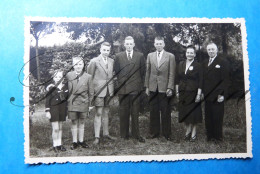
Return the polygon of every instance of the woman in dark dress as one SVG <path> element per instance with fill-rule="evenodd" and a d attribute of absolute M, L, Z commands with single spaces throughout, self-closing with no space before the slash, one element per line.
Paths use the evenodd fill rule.
<path fill-rule="evenodd" d="M 196 137 L 196 124 L 202 122 L 201 98 L 202 87 L 203 83 L 203 73 L 201 65 L 197 62 L 194 59 L 196 55 L 194 46 L 189 46 L 186 51 L 186 61 L 180 62 L 177 68 L 176 79 L 176 95 L 179 100 L 179 121 L 180 123 L 184 122 L 186 126 L 185 140 L 195 141 Z"/>
<path fill-rule="evenodd" d="M 67 106 L 68 88 L 67 84 L 63 84 L 63 71 L 59 70 L 57 70 L 54 74 L 53 81 L 54 83 L 49 85 L 48 90 L 49 91 L 46 96 L 46 101 L 45 105 L 46 109 L 46 117 L 49 118 L 52 126 L 53 151 L 57 152 L 62 151 L 66 151 L 65 147 L 62 144 L 62 123 L 66 120 L 67 110 Z"/>

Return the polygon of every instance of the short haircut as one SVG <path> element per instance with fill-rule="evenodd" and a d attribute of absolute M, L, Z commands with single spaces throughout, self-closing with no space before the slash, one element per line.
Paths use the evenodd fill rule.
<path fill-rule="evenodd" d="M 194 53 L 196 53 L 196 49 L 194 45 L 191 45 L 187 46 L 186 50 L 191 49 L 195 50 L 194 51 Z"/>
<path fill-rule="evenodd" d="M 156 39 L 154 40 L 160 40 L 164 41 L 164 38 L 160 36 L 158 36 L 154 38 Z"/>
<path fill-rule="evenodd" d="M 217 45 L 213 42 L 211 42 L 207 44 L 207 48 L 209 45 L 214 45 L 217 49 L 218 51 L 218 49 Z"/>
<path fill-rule="evenodd" d="M 64 74 L 64 70 L 60 69 L 56 69 L 55 71 L 54 69 L 54 74 L 56 74 L 60 72 L 63 74 Z"/>
<path fill-rule="evenodd" d="M 108 42 L 104 42 L 101 44 L 101 48 L 102 46 L 106 46 L 111 47 L 111 44 Z"/>
<path fill-rule="evenodd" d="M 134 43 L 134 38 L 132 36 L 128 36 L 124 39 L 127 40 L 133 40 Z"/>

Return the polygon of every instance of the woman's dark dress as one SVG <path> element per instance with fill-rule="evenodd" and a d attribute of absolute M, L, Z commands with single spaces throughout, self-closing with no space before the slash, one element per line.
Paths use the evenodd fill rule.
<path fill-rule="evenodd" d="M 179 123 L 183 122 L 187 124 L 192 124 L 201 123 L 202 121 L 202 117 L 201 102 L 195 103 L 195 99 L 198 91 L 198 88 L 202 89 L 203 81 L 203 72 L 202 68 L 200 64 L 194 61 L 192 63 L 188 69 L 186 75 L 185 73 L 186 65 L 186 61 L 182 61 L 184 62 L 180 62 L 177 68 L 176 79 L 176 84 L 179 85 Z"/>
<path fill-rule="evenodd" d="M 51 116 L 50 122 L 59 121 L 64 121 L 66 120 L 67 110 L 67 105 L 68 91 L 68 87 L 66 83 L 61 89 L 61 91 L 59 88 L 55 87 L 51 87 L 49 90 L 49 91 L 46 96 L 46 104 L 45 102 L 46 112 L 48 107 L 50 112 Z"/>

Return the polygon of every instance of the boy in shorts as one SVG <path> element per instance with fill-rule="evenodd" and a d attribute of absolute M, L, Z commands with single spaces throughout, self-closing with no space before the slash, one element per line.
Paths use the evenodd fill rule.
<path fill-rule="evenodd" d="M 87 117 L 88 113 L 89 106 L 93 98 L 94 91 L 93 88 L 92 79 L 91 75 L 88 74 L 84 72 L 84 69 L 85 65 L 83 59 L 80 57 L 73 57 L 72 60 L 74 71 L 70 72 L 66 75 L 66 77 L 68 81 L 69 96 L 68 103 L 68 116 L 70 120 L 71 118 L 71 129 L 73 141 L 71 148 L 73 150 L 79 147 L 86 148 L 89 146 L 84 142 L 84 134 L 85 118 Z"/>
<path fill-rule="evenodd" d="M 93 104 L 96 108 L 96 114 L 94 120 L 95 139 L 93 143 L 94 145 L 99 144 L 100 134 L 101 124 L 103 119 L 103 137 L 108 139 L 111 140 L 116 140 L 116 138 L 109 135 L 109 130 L 108 126 L 109 120 L 108 121 L 109 106 L 109 102 L 114 92 L 113 76 L 113 72 L 114 60 L 108 57 L 108 56 L 110 52 L 111 45 L 107 42 L 102 42 L 100 50 L 101 54 L 97 57 L 93 58 L 90 62 L 89 67 L 88 65 L 87 71 L 91 76 L 92 74 L 94 88 L 95 98 L 93 102 Z"/>

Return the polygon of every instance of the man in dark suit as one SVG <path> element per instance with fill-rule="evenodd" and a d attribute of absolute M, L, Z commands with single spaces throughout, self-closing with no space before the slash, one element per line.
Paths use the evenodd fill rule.
<path fill-rule="evenodd" d="M 209 60 L 205 60 L 203 63 L 204 79 L 203 92 L 205 96 L 205 123 L 207 135 L 207 140 L 210 141 L 212 140 L 217 141 L 222 141 L 222 130 L 224 111 L 224 100 L 227 96 L 227 90 L 229 77 L 227 61 L 222 58 L 224 57 L 217 55 L 218 49 L 215 43 L 211 43 L 207 45 L 207 51 L 209 56 Z"/>
<path fill-rule="evenodd" d="M 120 132 L 121 138 L 128 139 L 129 137 L 129 120 L 131 114 L 132 136 L 140 142 L 145 142 L 145 139 L 140 136 L 139 129 L 139 119 L 138 121 L 140 106 L 140 98 L 143 87 L 144 76 L 145 68 L 145 63 L 144 58 L 142 53 L 134 51 L 133 49 L 135 45 L 133 37 L 129 36 L 125 38 L 124 44 L 126 51 L 121 52 L 115 55 L 115 63 L 114 67 L 118 82 L 118 87 L 115 92 L 119 97 L 119 101 L 120 107 L 119 105 L 120 125 Z"/>
<path fill-rule="evenodd" d="M 169 102 L 174 88 L 174 81 L 176 66 L 175 59 L 174 55 L 164 50 L 165 43 L 163 37 L 156 37 L 154 44 L 156 51 L 148 54 L 147 59 L 146 72 L 145 81 L 146 93 L 149 97 L 150 115 L 150 129 L 151 137 L 149 138 L 154 138 L 159 137 L 160 133 L 160 113 L 161 111 L 162 133 L 166 140 L 170 140 L 171 132 L 171 119 Z"/>

